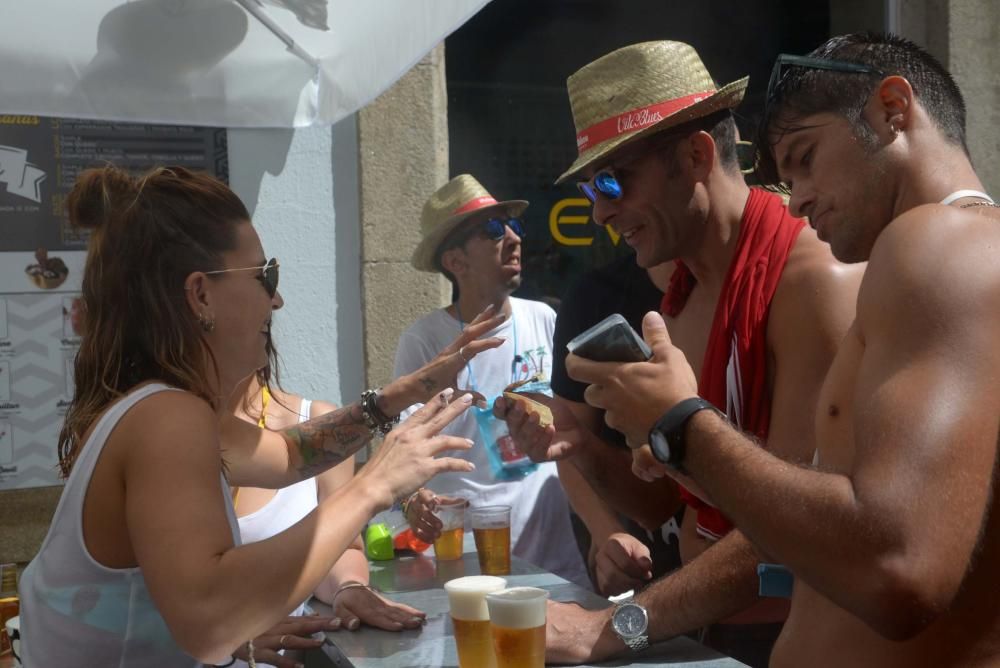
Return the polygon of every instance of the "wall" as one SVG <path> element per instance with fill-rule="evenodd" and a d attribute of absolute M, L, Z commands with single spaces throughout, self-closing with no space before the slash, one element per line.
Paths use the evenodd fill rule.
<path fill-rule="evenodd" d="M 286 302 L 273 321 L 274 338 L 282 361 L 282 383 L 286 389 L 305 396 L 340 403 L 360 392 L 361 366 L 360 270 L 358 248 L 357 144 L 356 120 L 352 117 L 332 128 L 320 127 L 295 130 L 229 130 L 230 179 L 233 190 L 248 204 L 267 256 L 277 257 L 281 265 L 279 290 Z"/>
<path fill-rule="evenodd" d="M 996 198 L 1000 197 L 1000 135 L 997 130 L 1000 125 L 1000 83 L 993 74 L 995 64 L 1000 58 L 1000 4 L 992 0 L 889 0 L 888 6 L 896 21 L 900 33 L 925 47 L 951 71 L 964 95 L 967 109 L 967 141 L 976 170 L 986 190 Z"/>
<path fill-rule="evenodd" d="M 419 316 L 448 302 L 450 287 L 441 275 L 417 272 L 410 264 L 410 257 L 420 238 L 419 217 L 425 199 L 448 180 L 448 137 L 443 44 L 435 49 L 385 93 L 359 112 L 360 177 L 361 193 L 363 301 L 366 381 L 372 387 L 383 385 L 390 380 L 396 346 L 401 332 Z"/>

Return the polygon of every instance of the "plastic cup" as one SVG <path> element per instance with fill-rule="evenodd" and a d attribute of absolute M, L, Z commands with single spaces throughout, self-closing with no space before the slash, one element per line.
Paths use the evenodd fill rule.
<path fill-rule="evenodd" d="M 505 575 L 510 573 L 510 520 L 511 506 L 497 505 L 469 509 L 470 522 L 473 532 L 481 573 L 488 575 Z"/>
<path fill-rule="evenodd" d="M 497 668 L 545 668 L 545 634 L 548 591 L 533 587 L 515 587 L 485 595 L 489 613 L 495 653 L 497 661 Z"/>
<path fill-rule="evenodd" d="M 505 579 L 488 576 L 467 576 L 448 581 L 443 585 L 448 595 L 450 612 L 454 628 L 459 668 L 496 668 L 489 614 L 485 598 L 487 594 L 504 589 L 507 583 Z"/>
<path fill-rule="evenodd" d="M 434 542 L 435 555 L 438 560 L 452 560 L 461 559 L 463 552 L 463 547 L 465 512 L 468 503 L 467 499 L 460 498 L 451 500 L 438 500 L 436 509 L 432 513 L 443 523 L 441 534 Z"/>

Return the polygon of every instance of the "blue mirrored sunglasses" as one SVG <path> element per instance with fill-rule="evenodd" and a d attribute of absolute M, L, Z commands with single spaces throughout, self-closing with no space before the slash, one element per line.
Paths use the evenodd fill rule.
<path fill-rule="evenodd" d="M 494 241 L 498 241 L 506 235 L 506 227 L 509 227 L 516 235 L 522 239 L 526 236 L 523 224 L 520 219 L 514 218 L 491 218 L 483 222 L 482 229 L 487 237 Z"/>
<path fill-rule="evenodd" d="M 596 202 L 598 194 L 602 195 L 609 199 L 614 200 L 620 199 L 623 195 L 623 191 L 620 183 L 611 170 L 601 170 L 594 174 L 594 176 L 589 180 L 577 182 L 577 187 L 581 192 L 592 204 Z"/>

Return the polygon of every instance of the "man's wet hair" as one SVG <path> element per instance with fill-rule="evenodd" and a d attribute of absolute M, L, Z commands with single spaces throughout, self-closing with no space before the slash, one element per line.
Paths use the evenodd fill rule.
<path fill-rule="evenodd" d="M 780 181 L 772 147 L 784 134 L 799 127 L 799 120 L 814 114 L 832 112 L 845 117 L 862 140 L 873 146 L 876 134 L 861 115 L 866 104 L 885 76 L 896 75 L 904 77 L 912 87 L 916 98 L 945 138 L 968 154 L 966 142 L 966 109 L 963 97 L 954 79 L 944 66 L 925 50 L 907 39 L 891 34 L 866 32 L 833 37 L 811 53 L 810 57 L 864 65 L 878 71 L 869 73 L 844 72 L 790 65 L 765 102 L 765 110 L 757 131 L 756 144 L 757 176 L 761 183 L 775 185 Z"/>
<path fill-rule="evenodd" d="M 726 170 L 738 172 L 740 168 L 736 143 L 737 129 L 734 116 L 731 110 L 724 109 L 702 117 L 695 119 L 664 131 L 662 136 L 652 135 L 648 140 L 651 146 L 673 146 L 682 137 L 687 137 L 699 131 L 704 131 L 710 135 L 715 143 L 720 165 Z"/>

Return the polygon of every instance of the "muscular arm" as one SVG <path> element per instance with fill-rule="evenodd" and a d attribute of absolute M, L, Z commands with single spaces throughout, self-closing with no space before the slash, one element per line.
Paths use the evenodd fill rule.
<path fill-rule="evenodd" d="M 997 443 L 1000 363 L 998 302 L 1000 281 L 990 243 L 973 242 L 936 220 L 936 229 L 915 210 L 886 228 L 875 247 L 859 300 L 857 334 L 863 347 L 853 387 L 840 388 L 851 402 L 854 453 L 841 472 L 811 471 L 789 464 L 753 447 L 712 414 L 697 414 L 689 426 L 689 471 L 759 546 L 783 562 L 812 587 L 892 640 L 912 637 L 948 608 L 970 566 L 989 496 Z M 842 458 L 850 443 L 820 443 L 824 450 Z"/>
<path fill-rule="evenodd" d="M 591 489 L 608 507 L 632 519 L 648 530 L 655 531 L 677 511 L 679 502 L 677 486 L 672 480 L 665 479 L 654 482 L 646 482 L 634 477 L 632 473 L 632 459 L 630 451 L 607 444 L 596 435 L 600 433 L 600 411 L 584 403 L 556 397 L 556 401 L 570 410 L 580 424 L 586 440 L 569 460 L 579 469 Z"/>
<path fill-rule="evenodd" d="M 768 340 L 773 366 L 771 419 L 766 447 L 767 451 L 785 460 L 800 463 L 811 462 L 815 447 L 815 404 L 829 366 L 854 316 L 857 290 L 862 277 L 863 267 L 846 267 L 834 262 L 825 246 L 820 245 L 811 231 L 806 230 L 792 254 L 772 303 L 768 321 Z M 755 566 L 764 559 L 739 530 L 733 530 L 721 540 L 711 545 L 675 574 L 650 586 L 639 598 L 663 614 L 650 616 L 650 629 L 657 639 L 664 638 L 722 620 L 757 603 L 758 578 Z"/>

